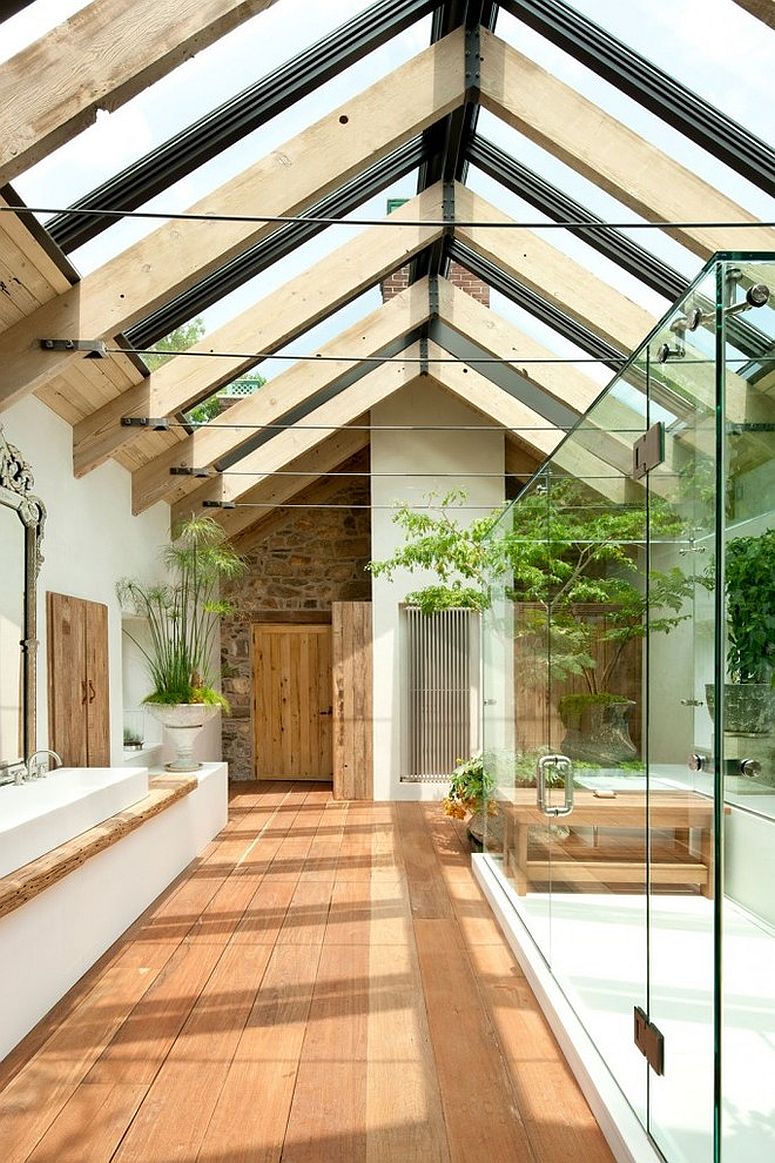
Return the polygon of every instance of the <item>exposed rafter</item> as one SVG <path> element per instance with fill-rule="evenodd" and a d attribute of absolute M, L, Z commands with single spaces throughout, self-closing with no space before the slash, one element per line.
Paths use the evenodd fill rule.
<path fill-rule="evenodd" d="M 240 214 L 249 198 L 259 201 L 265 214 L 284 214 L 300 212 L 377 158 L 384 156 L 460 104 L 464 98 L 463 33 L 455 33 L 438 44 L 431 46 L 223 186 L 192 208 L 197 213 Z M 4 375 L 0 390 L 0 405 L 6 406 L 53 378 L 74 356 L 71 351 L 43 351 L 35 347 L 43 338 L 98 337 L 121 332 L 171 296 L 182 291 L 272 231 L 272 227 L 240 222 L 191 221 L 164 226 L 110 261 L 70 291 L 42 307 L 0 336 L 0 353 L 4 361 Z"/>
<path fill-rule="evenodd" d="M 758 19 L 764 22 L 772 28 L 775 28 L 775 0 L 735 0 L 736 3 Z"/>
<path fill-rule="evenodd" d="M 288 108 L 358 60 L 396 36 L 431 11 L 436 0 L 381 0 L 179 133 L 74 203 L 72 209 L 135 209 Z M 113 218 L 87 217 L 66 212 L 53 218 L 47 225 L 52 236 L 65 252 L 72 251 L 111 225 Z"/>
<path fill-rule="evenodd" d="M 417 379 L 417 361 L 420 346 L 415 342 L 406 347 L 405 341 L 401 347 L 408 360 L 372 366 L 329 399 L 314 401 L 308 415 L 309 421 L 319 427 L 312 428 L 292 428 L 275 435 L 258 448 L 246 452 L 239 460 L 240 470 L 249 473 L 265 474 L 284 467 L 293 459 L 310 452 L 327 439 L 330 434 L 319 426 L 351 424 L 356 418 Z M 175 505 L 172 512 L 173 521 L 193 510 L 199 512 L 206 501 L 215 500 L 230 503 L 240 498 L 258 482 L 253 476 L 235 476 L 216 478 L 207 482 Z"/>
<path fill-rule="evenodd" d="M 619 369 L 625 350 L 602 339 L 591 330 L 539 295 L 502 268 L 495 260 L 478 253 L 454 239 L 450 249 L 449 256 L 518 306 L 524 309 L 591 356 L 601 361 L 615 371 Z"/>
<path fill-rule="evenodd" d="M 567 194 L 556 187 L 493 143 L 477 135 L 471 143 L 468 153 L 469 162 L 497 181 L 512 193 L 523 199 L 553 220 L 559 222 L 581 222 L 602 225 L 603 220 Z M 570 232 L 635 276 L 642 282 L 670 300 L 680 298 L 688 288 L 689 280 L 660 259 L 618 230 L 600 225 L 601 229 L 590 230 L 570 228 Z"/>
<path fill-rule="evenodd" d="M 439 187 L 425 192 L 394 212 L 395 227 L 376 227 L 363 232 L 191 347 L 192 352 L 275 351 L 370 287 L 395 268 L 403 265 L 418 250 L 432 243 L 441 230 L 433 227 L 410 228 L 399 224 L 407 221 L 439 218 L 441 194 Z M 190 406 L 255 365 L 257 361 L 231 356 L 200 358 L 183 356 L 171 360 L 153 372 L 148 380 L 106 404 L 80 423 L 74 430 L 74 468 L 77 476 L 91 470 L 121 447 L 141 438 L 143 430 L 120 426 L 124 416 L 169 416 Z"/>
<path fill-rule="evenodd" d="M 346 352 L 357 357 L 339 361 L 325 361 L 296 364 L 260 391 L 242 400 L 230 409 L 226 424 L 246 424 L 248 431 L 207 425 L 197 430 L 186 440 L 138 470 L 133 477 L 133 508 L 137 512 L 162 499 L 177 499 L 197 485 L 191 478 L 171 476 L 170 469 L 179 466 L 196 468 L 211 467 L 255 436 L 250 430 L 281 422 L 286 414 L 325 391 L 360 364 L 360 359 L 372 357 L 397 340 L 412 334 L 427 321 L 430 312 L 427 282 L 421 282 L 412 286 L 348 329 L 320 350 L 322 355 L 335 355 L 346 347 Z"/>
<path fill-rule="evenodd" d="M 108 4 L 98 1 L 82 9 L 57 28 L 0 66 L 0 187 L 85 129 L 96 119 L 98 109 L 115 109 L 206 46 L 257 13 L 270 7 L 277 0 L 183 0 L 160 4 L 158 0 L 137 0 L 130 4 Z M 88 81 L 73 62 L 88 60 Z"/>
<path fill-rule="evenodd" d="M 322 224 L 297 222 L 281 226 L 267 237 L 163 305 L 126 331 L 126 340 L 139 349 L 152 346 L 154 342 L 265 270 L 326 229 Z M 310 217 L 344 217 L 374 195 L 382 191 L 416 167 L 423 156 L 423 138 L 417 136 L 364 170 L 309 208 Z"/>
<path fill-rule="evenodd" d="M 720 222 L 755 223 L 757 217 L 736 204 L 719 189 L 706 182 L 503 41 L 482 30 L 481 102 L 483 106 L 637 213 L 656 222 Z M 775 249 L 775 230 L 753 226 L 749 228 L 665 227 L 665 231 L 705 260 L 718 250 L 750 250 Z"/>
<path fill-rule="evenodd" d="M 562 0 L 501 0 L 501 7 L 530 26 L 672 126 L 769 193 L 775 195 L 775 151 L 767 144 L 641 55 Z M 754 14 L 775 28 L 775 5 L 772 0 L 734 0 Z"/>

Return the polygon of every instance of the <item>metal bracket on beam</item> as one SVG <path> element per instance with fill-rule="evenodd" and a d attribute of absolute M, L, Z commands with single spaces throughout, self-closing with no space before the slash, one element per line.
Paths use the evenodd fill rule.
<path fill-rule="evenodd" d="M 201 505 L 205 508 L 232 509 L 236 508 L 235 502 L 214 500 L 204 500 Z"/>
<path fill-rule="evenodd" d="M 173 466 L 169 469 L 170 475 L 176 476 L 185 476 L 197 478 L 209 478 L 211 474 L 209 469 L 205 467 L 200 468 L 196 468 L 188 466 Z"/>
<path fill-rule="evenodd" d="M 88 358 L 106 358 L 107 350 L 105 341 L 97 339 L 93 340 L 49 339 L 40 340 L 40 348 L 47 351 L 64 351 L 85 352 Z"/>
<path fill-rule="evenodd" d="M 477 24 L 474 28 L 466 28 L 465 39 L 465 95 L 467 101 L 478 102 L 481 92 L 481 47 L 480 28 Z"/>
<path fill-rule="evenodd" d="M 169 431 L 169 420 L 165 417 L 152 418 L 144 417 L 122 417 L 120 422 L 122 427 L 137 428 L 148 428 L 154 431 Z"/>
<path fill-rule="evenodd" d="M 438 276 L 433 276 L 429 278 L 429 314 L 430 318 L 438 318 L 440 309 L 439 291 Z"/>
<path fill-rule="evenodd" d="M 419 374 L 426 377 L 429 373 L 429 352 L 428 339 L 427 335 L 423 335 L 419 341 L 419 351 L 420 355 Z"/>

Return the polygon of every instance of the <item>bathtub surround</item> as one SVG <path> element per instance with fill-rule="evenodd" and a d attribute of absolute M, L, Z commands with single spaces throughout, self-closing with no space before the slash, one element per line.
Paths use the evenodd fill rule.
<path fill-rule="evenodd" d="M 148 768 L 142 767 L 117 769 L 103 768 L 74 768 L 60 767 L 44 778 L 0 788 L 0 877 L 4 877 L 144 798 L 148 793 Z"/>
<path fill-rule="evenodd" d="M 185 796 L 67 873 L 60 879 L 0 919 L 0 976 L 15 985 L 0 996 L 0 1058 L 4 1057 L 194 858 L 225 825 L 227 817 L 227 775 L 225 763 L 207 764 L 193 777 L 197 785 Z M 84 844 L 94 834 L 92 830 L 84 835 Z"/>

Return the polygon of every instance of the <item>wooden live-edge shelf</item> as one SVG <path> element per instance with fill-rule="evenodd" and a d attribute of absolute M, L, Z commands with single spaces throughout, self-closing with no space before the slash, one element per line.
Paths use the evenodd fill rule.
<path fill-rule="evenodd" d="M 77 868 L 189 794 L 198 786 L 196 777 L 165 775 L 150 779 L 148 796 L 76 837 L 0 879 L 0 917 L 7 915 L 62 879 Z"/>

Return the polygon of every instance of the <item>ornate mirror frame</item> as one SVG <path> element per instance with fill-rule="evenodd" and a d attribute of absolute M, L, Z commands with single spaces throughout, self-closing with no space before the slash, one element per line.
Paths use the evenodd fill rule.
<path fill-rule="evenodd" d="M 37 582 L 43 558 L 41 548 L 46 515 L 45 505 L 32 491 L 34 480 L 30 466 L 23 458 L 19 450 L 8 442 L 0 428 L 0 505 L 15 510 L 23 527 L 24 543 L 24 576 L 23 637 L 20 643 L 22 664 L 22 732 L 24 752 L 22 760 L 32 753 L 36 746 L 37 712 L 36 694 L 37 682 Z M 0 783 L 5 782 L 7 767 L 0 755 Z"/>

